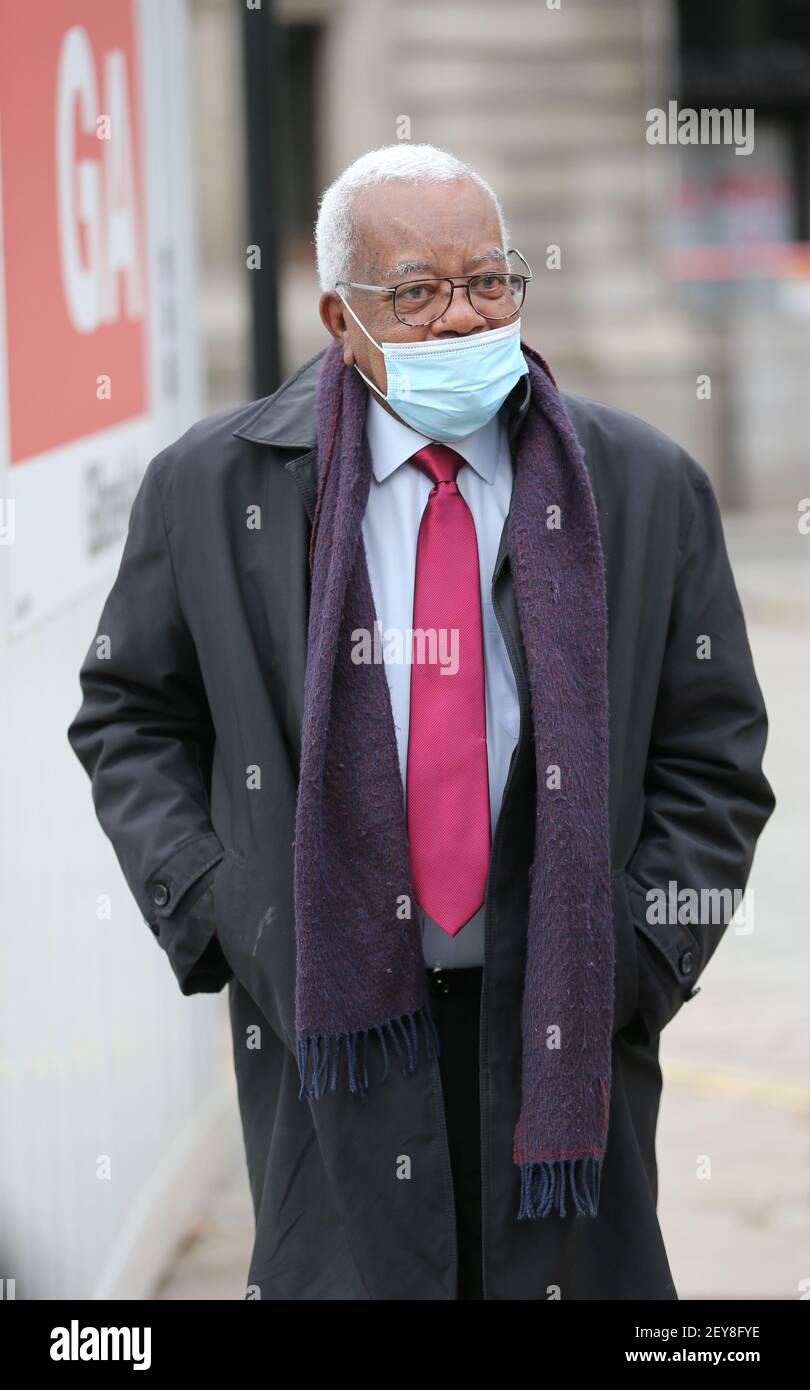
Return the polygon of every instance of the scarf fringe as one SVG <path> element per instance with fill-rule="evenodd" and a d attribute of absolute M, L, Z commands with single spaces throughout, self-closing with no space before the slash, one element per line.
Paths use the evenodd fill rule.
<path fill-rule="evenodd" d="M 336 1091 L 341 1057 L 341 1044 L 345 1044 L 349 1091 L 359 1094 L 364 1104 L 368 1099 L 368 1040 L 371 1032 L 378 1034 L 385 1067 L 380 1081 L 385 1082 L 389 1069 L 389 1044 L 393 1043 L 403 1077 L 415 1072 L 419 1055 L 419 1037 L 418 1030 L 420 1023 L 425 1036 L 425 1052 L 428 1056 L 430 1040 L 434 1041 L 437 1056 L 440 1050 L 438 1033 L 429 1006 L 425 1005 L 369 1028 L 334 1034 L 308 1034 L 297 1039 L 297 1058 L 301 1084 L 298 1098 L 320 1099 L 328 1089 Z M 358 1053 L 362 1043 L 362 1068 Z"/>
<path fill-rule="evenodd" d="M 527 1161 L 520 1164 L 521 1176 L 521 1198 L 518 1220 L 545 1217 L 556 1209 L 560 1216 L 565 1216 L 566 1187 L 570 1185 L 570 1193 L 577 1215 L 597 1216 L 602 1164 L 601 1157 L 586 1156 L 577 1158 L 548 1161 Z"/>

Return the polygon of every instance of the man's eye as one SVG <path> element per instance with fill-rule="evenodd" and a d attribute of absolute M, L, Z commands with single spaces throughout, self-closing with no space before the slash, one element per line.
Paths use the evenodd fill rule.
<path fill-rule="evenodd" d="M 398 298 L 409 303 L 419 303 L 429 298 L 431 294 L 435 292 L 434 287 L 427 284 L 419 283 L 414 283 L 400 288 L 398 292 Z"/>
<path fill-rule="evenodd" d="M 476 285 L 485 292 L 502 291 L 506 285 L 506 278 L 502 275 L 493 273 L 479 277 Z"/>

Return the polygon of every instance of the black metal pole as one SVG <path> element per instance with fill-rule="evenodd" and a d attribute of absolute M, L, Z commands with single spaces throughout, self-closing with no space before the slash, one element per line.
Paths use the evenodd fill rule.
<path fill-rule="evenodd" d="M 279 330 L 278 271 L 280 248 L 279 216 L 283 143 L 281 124 L 279 37 L 271 0 L 262 0 L 260 7 L 254 8 L 244 3 L 242 25 L 246 144 L 247 197 L 247 245 L 260 248 L 261 268 L 248 269 L 247 250 L 243 255 L 250 291 L 252 327 L 252 380 L 254 397 L 265 396 L 275 390 L 282 380 Z"/>

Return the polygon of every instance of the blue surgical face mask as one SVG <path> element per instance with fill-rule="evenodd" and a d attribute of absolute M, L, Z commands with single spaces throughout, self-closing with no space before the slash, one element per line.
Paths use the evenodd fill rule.
<path fill-rule="evenodd" d="M 376 343 L 341 295 L 352 316 L 372 343 L 384 353 L 387 381 L 386 396 L 357 368 L 364 381 L 413 429 L 429 438 L 442 441 L 461 439 L 488 423 L 497 412 L 519 379 L 529 371 L 520 344 L 520 320 L 498 329 L 486 330 L 465 336 L 404 343 L 390 342 Z"/>

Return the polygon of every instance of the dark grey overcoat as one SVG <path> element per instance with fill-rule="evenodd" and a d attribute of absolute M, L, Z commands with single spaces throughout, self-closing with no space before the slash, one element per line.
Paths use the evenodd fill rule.
<path fill-rule="evenodd" d="M 316 1101 L 300 1099 L 294 1021 L 293 843 L 308 621 L 307 547 L 318 472 L 313 408 L 320 353 L 265 399 L 206 418 L 150 461 L 133 507 L 122 564 L 97 626 L 110 648 L 92 641 L 81 669 L 83 700 L 67 736 L 92 781 L 96 810 L 142 913 L 186 994 L 228 988 L 239 1098 L 256 1225 L 247 1296 L 292 1300 L 454 1300 L 457 1266 L 452 1183 L 437 1058 L 405 1079 L 395 1066 L 365 1106 L 343 1088 Z M 696 986 L 728 923 L 650 925 L 645 894 L 652 887 L 744 889 L 757 839 L 776 802 L 760 766 L 768 728 L 712 487 L 704 470 L 676 443 L 628 413 L 564 393 L 563 398 L 584 450 L 597 505 L 606 564 L 609 612 L 610 804 L 615 946 L 615 992 L 612 1096 L 598 1216 L 517 1221 L 519 1174 L 510 1150 L 519 1108 L 521 1000 L 536 787 L 527 676 L 504 531 L 493 583 L 495 611 L 518 681 L 522 721 L 491 856 L 480 1042 L 484 1280 L 487 1299 L 677 1299 L 658 1221 L 655 1134 L 660 1096 L 659 1037 Z M 504 404 L 514 447 L 527 403 L 527 377 Z M 712 639 L 710 660 L 697 656 L 704 637 Z M 692 1007 L 712 1008 L 708 987 Z M 410 1178 L 400 1178 L 402 1154 L 410 1157 Z"/>

